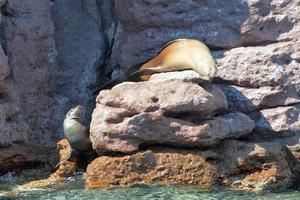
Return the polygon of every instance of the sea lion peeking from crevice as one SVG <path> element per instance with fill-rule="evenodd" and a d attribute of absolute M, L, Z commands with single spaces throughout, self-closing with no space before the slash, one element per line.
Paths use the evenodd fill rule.
<path fill-rule="evenodd" d="M 177 39 L 170 42 L 163 46 L 157 55 L 151 59 L 139 65 L 136 65 L 129 69 L 129 70 L 123 78 L 111 81 L 106 84 L 100 88 L 100 90 L 109 88 L 119 83 L 124 81 L 128 81 L 149 80 L 150 76 L 155 73 L 167 72 L 174 71 L 179 71 L 191 69 L 195 71 L 199 74 L 201 79 L 210 82 L 215 75 L 217 70 L 215 62 L 212 56 L 208 47 L 204 44 L 198 40 L 194 39 Z"/>
<path fill-rule="evenodd" d="M 92 145 L 89 138 L 89 132 L 88 128 L 81 123 L 80 120 L 81 115 L 84 113 L 85 109 L 83 106 L 79 105 L 75 107 L 70 109 L 68 113 L 66 115 L 63 123 L 64 135 L 67 140 L 70 144 L 71 148 L 69 150 L 68 156 L 57 164 L 55 168 L 56 168 L 64 162 L 70 159 L 72 156 L 89 155 L 93 154 Z"/>

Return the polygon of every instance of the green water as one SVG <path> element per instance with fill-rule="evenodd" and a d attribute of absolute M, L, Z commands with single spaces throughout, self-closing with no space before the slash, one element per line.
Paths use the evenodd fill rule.
<path fill-rule="evenodd" d="M 166 200 L 197 200 L 201 199 L 206 200 L 273 200 L 300 200 L 300 191 L 292 191 L 281 193 L 276 193 L 258 194 L 247 192 L 241 192 L 223 189 L 212 188 L 210 189 L 205 189 L 197 187 L 177 186 L 170 186 L 154 185 L 148 186 L 142 185 L 131 187 L 119 187 L 108 189 L 87 190 L 80 187 L 78 185 L 70 184 L 70 188 L 50 189 L 51 188 L 37 189 L 32 191 L 20 192 L 17 196 L 11 197 L 0 196 L 0 200 L 9 199 L 34 200 L 82 200 L 86 199 L 121 200 L 157 200 L 161 199 Z"/>

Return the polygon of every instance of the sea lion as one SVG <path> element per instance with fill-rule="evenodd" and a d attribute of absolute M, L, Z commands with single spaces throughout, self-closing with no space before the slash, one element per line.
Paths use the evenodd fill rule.
<path fill-rule="evenodd" d="M 215 62 L 212 56 L 208 47 L 204 44 L 198 40 L 194 39 L 177 39 L 172 41 L 171 41 L 162 47 L 155 57 L 141 64 L 136 65 L 131 68 L 122 79 L 113 80 L 104 85 L 101 89 L 106 89 L 118 83 L 125 81 L 125 80 L 130 81 L 144 80 L 149 80 L 150 76 L 155 73 L 186 70 L 191 69 L 197 72 L 204 81 L 210 81 L 214 77 L 217 70 Z"/>
<path fill-rule="evenodd" d="M 163 72 L 176 71 L 191 69 L 195 71 L 200 75 L 201 79 L 209 81 L 213 78 L 216 72 L 216 65 L 208 47 L 204 44 L 198 40 L 192 39 L 178 39 L 170 42 L 163 46 L 159 53 L 153 58 L 141 66 L 139 70 L 138 70 L 130 75 L 133 76 L 137 74 L 141 75 L 141 80 L 149 80 L 151 74 Z"/>
<path fill-rule="evenodd" d="M 87 127 L 83 125 L 80 121 L 81 114 L 85 111 L 84 107 L 80 105 L 70 109 L 68 113 L 66 114 L 63 125 L 64 133 L 64 135 L 67 140 L 70 144 L 71 148 L 69 150 L 68 156 L 57 164 L 55 168 L 56 168 L 64 162 L 70 159 L 72 155 L 77 154 L 79 154 L 83 152 L 87 152 L 92 150 L 92 146 L 89 137 L 89 131 Z"/>

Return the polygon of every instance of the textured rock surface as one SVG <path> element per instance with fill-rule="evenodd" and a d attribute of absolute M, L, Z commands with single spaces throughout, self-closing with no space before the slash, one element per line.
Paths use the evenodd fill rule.
<path fill-rule="evenodd" d="M 300 135 L 300 105 L 295 106 L 279 107 L 268 109 L 261 110 L 259 114 L 255 113 L 251 116 L 256 120 L 256 124 L 255 131 L 259 133 L 262 137 L 266 133 L 265 138 L 270 137 L 277 137 L 282 137 L 295 136 L 295 135 L 299 137 Z"/>
<path fill-rule="evenodd" d="M 94 119 L 91 129 L 91 135 L 94 148 L 100 156 L 104 152 L 116 151 L 117 152 L 129 153 L 138 150 L 140 145 L 150 145 L 157 144 L 173 146 L 177 148 L 182 147 L 195 147 L 202 148 L 216 145 L 221 140 L 231 138 L 238 138 L 251 132 L 254 126 L 254 122 L 247 116 L 241 113 L 233 113 L 195 124 L 187 121 L 173 118 L 164 117 L 160 112 L 154 112 L 150 113 L 140 113 L 124 120 L 120 123 L 116 124 L 106 123 L 102 124 L 100 119 L 104 117 L 104 115 L 98 116 L 99 118 Z M 101 112 L 108 112 L 102 106 Z"/>
<path fill-rule="evenodd" d="M 6 74 L 1 75 L 0 80 L 5 79 L 6 83 L 1 84 L 1 99 L 4 94 L 8 97 L 3 100 L 13 105 L 5 105 L 6 115 L 13 126 L 15 120 L 19 124 L 14 128 L 12 136 L 21 139 L 12 139 L 24 141 L 28 134 L 30 140 L 54 147 L 58 138 L 62 136 L 62 121 L 66 112 L 76 104 L 82 104 L 86 106 L 89 114 L 84 121 L 88 124 L 94 104 L 94 98 L 92 94 L 104 76 L 104 69 L 103 65 L 107 64 L 104 58 L 108 56 L 110 44 L 113 35 L 107 30 L 113 27 L 112 5 L 109 1 L 99 4 L 99 1 L 94 0 L 86 2 L 81 0 L 67 1 L 61 0 L 55 1 L 43 0 L 39 1 L 31 0 L 17 1 L 19 0 L 8 0 L 2 9 L 1 42 L 10 65 L 3 69 Z M 1 113 L 1 122 L 6 118 Z M 2 60 L 6 63 L 5 55 Z M 17 105 L 20 100 L 20 106 Z M 4 140 L 4 136 L 0 140 Z"/>
<path fill-rule="evenodd" d="M 103 67 L 106 63 L 104 58 L 108 56 L 109 49 L 113 34 L 108 35 L 108 29 L 113 25 L 112 6 L 110 1 L 105 2 L 98 8 L 98 0 L 86 2 L 79 0 L 72 1 L 26 0 L 22 1 L 14 0 L 0 1 L 1 8 L 1 19 L 0 40 L 2 48 L 0 50 L 0 147 L 7 147 L 0 152 L 7 152 L 7 159 L 12 159 L 14 154 L 18 155 L 19 151 L 9 152 L 5 150 L 13 151 L 18 148 L 8 147 L 14 143 L 31 142 L 41 146 L 55 147 L 57 141 L 62 135 L 62 121 L 67 110 L 75 104 L 85 104 L 90 114 L 94 103 L 94 98 L 91 94 L 95 90 L 94 85 L 99 85 L 102 75 Z M 31 157 L 24 153 L 28 162 L 30 162 Z M 89 123 L 89 114 L 84 122 Z M 33 154 L 32 161 L 36 160 Z M 6 155 L 2 155 L 4 160 Z"/>
<path fill-rule="evenodd" d="M 270 143 L 266 142 L 262 143 L 243 143 L 235 141 L 226 141 L 219 149 L 218 155 L 224 153 L 222 157 L 226 159 L 219 168 L 219 173 L 224 174 L 226 178 L 223 180 L 223 184 L 238 189 L 258 190 L 271 191 L 279 191 L 292 185 L 295 179 L 295 175 L 293 171 L 294 158 L 290 158 L 288 155 L 289 153 L 286 148 L 276 143 Z"/>
<path fill-rule="evenodd" d="M 26 141 L 28 138 L 28 134 L 29 128 L 28 124 L 24 120 L 24 116 L 20 107 L 20 101 L 19 94 L 14 83 L 11 78 L 10 73 L 10 68 L 8 64 L 8 60 L 4 53 L 2 48 L 0 46 L 0 148 L 3 147 L 8 146 L 15 142 Z"/>
<path fill-rule="evenodd" d="M 71 159 L 62 163 L 56 171 L 52 174 L 51 173 L 51 178 L 56 179 L 60 179 L 66 177 L 74 176 L 76 174 L 77 164 L 77 160 L 76 158 L 72 158 L 72 161 Z M 59 158 L 60 158 L 58 162 L 64 160 L 68 155 L 71 147 L 69 143 L 66 139 L 61 139 L 57 144 L 57 148 L 59 152 Z"/>
<path fill-rule="evenodd" d="M 53 7 L 53 20 L 55 28 L 55 38 L 57 53 L 57 63 L 60 69 L 55 73 L 56 81 L 56 87 L 55 94 L 59 95 L 62 108 L 60 119 L 62 120 L 65 113 L 73 106 L 79 104 L 84 105 L 87 109 L 86 122 L 89 123 L 92 110 L 95 104 L 95 97 L 93 93 L 96 88 L 100 83 L 101 79 L 103 83 L 105 59 L 109 46 L 109 39 L 105 31 L 106 25 L 112 26 L 111 12 L 110 1 L 102 2 L 95 0 L 84 1 L 80 0 L 56 0 Z"/>
<path fill-rule="evenodd" d="M 217 59 L 218 67 L 217 76 L 233 84 L 245 87 L 256 88 L 264 86 L 270 86 L 274 87 L 279 86 L 284 87 L 285 91 L 287 89 L 291 99 L 299 99 L 299 78 L 300 74 L 298 73 L 299 69 L 300 55 L 299 56 L 300 44 L 299 40 L 292 42 L 282 42 L 264 46 L 235 48 L 228 51 L 218 51 L 215 55 Z"/>
<path fill-rule="evenodd" d="M 138 1 L 120 0 L 111 1 L 95 0 L 86 1 L 80 0 L 21 0 L 0 0 L 1 10 L 0 47 L 0 129 L 1 163 L 7 163 L 5 170 L 18 168 L 24 159 L 28 167 L 30 162 L 42 161 L 41 154 L 27 150 L 28 145 L 21 145 L 28 141 L 45 146 L 55 146 L 57 139 L 62 136 L 61 124 L 66 111 L 77 103 L 84 104 L 91 113 L 94 97 L 92 93 L 105 81 L 104 76 L 118 77 L 134 64 L 140 63 L 154 56 L 165 43 L 173 39 L 182 37 L 198 39 L 209 45 L 217 62 L 219 70 L 216 79 L 214 88 L 221 87 L 227 99 L 229 112 L 241 112 L 251 117 L 256 122 L 254 132 L 243 139 L 249 142 L 258 142 L 271 141 L 288 147 L 292 157 L 297 159 L 292 171 L 295 175 L 300 174 L 299 139 L 299 116 L 300 84 L 299 70 L 300 62 L 299 45 L 300 29 L 299 0 L 269 0 L 187 1 L 183 0 L 177 1 L 166 0 L 162 1 L 142 0 Z M 276 158 L 269 169 L 265 166 L 255 169 L 248 178 L 233 185 L 233 179 L 228 179 L 228 187 L 249 188 L 258 186 L 258 178 L 266 177 L 265 181 L 271 183 L 271 188 L 276 189 L 274 179 L 289 186 L 291 178 L 290 173 L 277 166 L 285 166 L 284 163 L 276 162 Z M 111 122 L 117 123 L 127 115 L 128 111 L 119 111 L 124 114 L 120 119 L 115 105 L 110 105 L 110 100 L 106 99 L 105 107 L 110 107 Z M 154 109 L 168 109 L 175 104 L 172 99 L 159 105 L 154 97 L 149 103 L 154 107 L 147 111 L 151 116 Z M 196 102 L 186 102 L 181 108 L 192 110 L 193 103 L 204 106 L 211 112 L 216 107 L 196 99 Z M 132 87 L 131 95 L 141 98 L 136 87 L 140 84 L 132 85 L 128 83 L 114 88 L 115 92 L 121 87 Z M 184 120 L 194 123 L 195 115 L 183 115 L 176 120 Z M 174 76 L 178 76 L 178 72 L 168 74 L 167 81 L 175 83 Z M 163 112 L 163 118 L 178 117 L 178 114 Z M 194 74 L 189 72 L 188 82 L 198 82 Z M 152 77 L 153 84 L 160 80 L 160 75 Z M 220 102 L 214 102 L 210 95 L 209 102 L 226 107 Z M 236 171 L 235 177 L 245 176 L 241 171 Z M 139 113 L 148 106 L 138 105 Z M 281 149 L 281 145 L 273 145 L 272 150 Z M 127 95 L 121 97 L 117 95 L 113 97 L 130 99 Z M 220 94 L 220 89 L 216 89 L 214 95 Z M 86 117 L 86 123 L 89 123 L 89 113 Z M 131 97 L 132 103 L 139 103 Z M 15 162 L 14 158 L 19 156 L 19 160 Z M 281 178 L 282 173 L 288 178 Z M 135 115 L 136 111 L 129 110 Z M 119 99 L 119 104 L 124 101 Z M 20 146 L 25 147 L 20 151 Z"/>
<path fill-rule="evenodd" d="M 212 151 L 163 149 L 159 148 L 121 157 L 116 157 L 102 156 L 93 161 L 88 167 L 86 181 L 87 187 L 92 188 L 101 187 L 111 185 L 124 185 L 140 183 L 176 183 L 208 185 L 219 184 L 238 189 L 257 190 L 266 190 L 279 191 L 291 185 L 293 181 L 293 174 L 289 165 L 292 161 L 287 158 L 285 149 L 280 145 L 275 143 L 243 143 L 235 141 L 228 141 L 223 143 L 216 149 Z"/>
<path fill-rule="evenodd" d="M 17 171 L 21 171 L 22 169 L 26 169 L 30 168 L 37 167 L 41 164 L 52 161 L 53 162 L 55 156 L 54 149 L 46 148 L 47 147 L 42 147 L 27 143 L 22 143 L 24 144 L 15 144 L 5 148 L 1 148 L 0 151 L 1 151 L 0 158 L 0 175 L 2 175 L 8 172 Z"/>
<path fill-rule="evenodd" d="M 174 38 L 196 38 L 206 43 L 213 48 L 230 48 L 242 46 L 267 44 L 272 42 L 289 40 L 299 38 L 300 30 L 299 26 L 300 18 L 297 9 L 299 2 L 298 0 L 288 1 L 266 0 L 249 0 L 243 1 L 231 0 L 222 2 L 218 1 L 170 1 L 172 0 L 154 2 L 150 0 L 143 0 L 136 2 L 128 0 L 115 1 L 115 10 L 118 23 L 112 54 L 113 66 L 118 66 L 127 68 L 135 64 L 148 59 L 157 53 L 158 49 L 165 43 Z"/>
<path fill-rule="evenodd" d="M 209 119 L 204 118 L 208 116 L 213 116 L 221 111 L 226 111 L 227 107 L 227 102 L 222 92 L 218 87 L 211 85 L 206 86 L 206 89 L 192 82 L 188 82 L 184 78 L 185 73 L 178 75 L 182 77 L 175 80 L 166 80 L 165 77 L 169 77 L 169 72 L 155 76 L 161 77 L 161 81 L 149 81 L 138 83 L 124 83 L 116 86 L 111 90 L 101 91 L 96 100 L 97 104 L 94 111 L 90 128 L 91 140 L 94 148 L 99 154 L 112 151 L 127 153 L 138 150 L 140 145 L 161 144 L 170 145 L 178 147 L 197 147 L 201 148 L 216 145 L 221 139 L 234 138 L 238 138 L 251 132 L 254 126 L 254 122 L 248 117 L 241 113 L 233 113 Z"/>
<path fill-rule="evenodd" d="M 52 135 L 55 130 L 55 122 L 56 114 L 61 107 L 57 102 L 54 96 L 55 89 L 53 73 L 56 69 L 54 31 L 54 27 L 51 18 L 51 2 L 47 0 L 36 1 L 26 0 L 22 1 L 14 0 L 8 0 L 5 9 L 6 16 L 3 19 L 6 52 L 10 63 L 12 74 L 12 78 L 20 93 L 21 107 L 24 112 L 26 122 L 29 124 L 31 130 L 28 133 L 31 139 L 40 142 L 44 145 L 54 145 Z"/>
<path fill-rule="evenodd" d="M 175 80 L 171 80 L 155 82 L 150 81 L 135 83 L 123 83 L 114 87 L 112 90 L 102 90 L 96 99 L 96 103 L 104 106 L 113 107 L 117 107 L 129 110 L 133 114 L 141 112 L 148 112 L 150 111 L 161 110 L 165 113 L 170 113 L 193 112 L 202 114 L 202 116 L 208 116 L 213 115 L 218 112 L 227 110 L 227 102 L 224 93 L 217 87 L 213 85 L 210 85 L 205 88 L 191 82 L 187 82 L 183 79 L 179 79 Z M 165 76 L 168 77 L 168 73 L 160 74 L 163 80 Z"/>

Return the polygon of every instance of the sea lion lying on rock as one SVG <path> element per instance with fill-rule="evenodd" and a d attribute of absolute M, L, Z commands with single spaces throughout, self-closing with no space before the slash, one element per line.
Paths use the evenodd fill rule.
<path fill-rule="evenodd" d="M 63 125 L 65 137 L 70 144 L 71 147 L 69 151 L 68 156 L 57 164 L 55 168 L 56 168 L 64 162 L 70 159 L 74 155 L 78 156 L 81 154 L 85 154 L 87 155 L 94 150 L 92 150 L 92 145 L 90 141 L 88 128 L 85 126 L 80 122 L 80 117 L 81 115 L 85 110 L 84 106 L 79 105 L 75 107 L 70 109 L 68 113 L 66 114 Z"/>
<path fill-rule="evenodd" d="M 204 81 L 210 81 L 215 75 L 217 68 L 214 60 L 212 56 L 208 47 L 204 44 L 198 40 L 192 39 L 176 39 L 164 45 L 156 56 L 142 64 L 135 65 L 129 70 L 123 78 L 119 79 L 113 80 L 109 82 L 100 88 L 100 90 L 110 88 L 115 85 L 121 82 L 126 81 L 130 81 L 149 80 L 150 76 L 155 73 L 186 70 L 191 69 L 197 72 Z"/>

